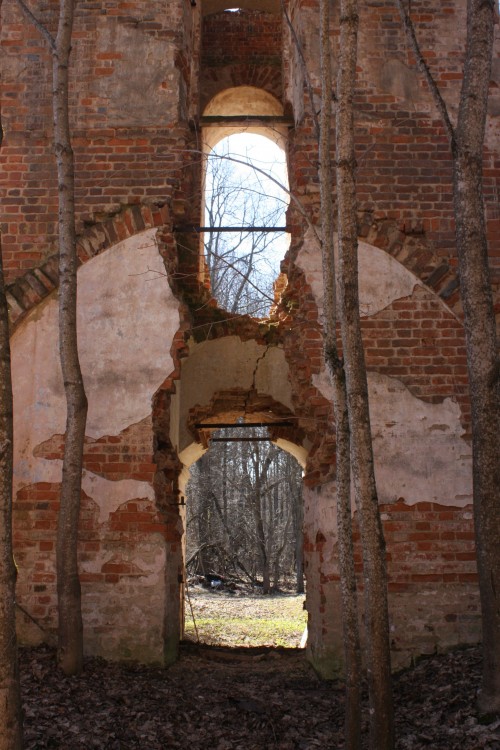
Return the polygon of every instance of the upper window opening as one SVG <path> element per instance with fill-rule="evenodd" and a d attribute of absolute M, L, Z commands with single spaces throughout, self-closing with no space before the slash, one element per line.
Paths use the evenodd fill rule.
<path fill-rule="evenodd" d="M 205 203 L 205 226 L 212 228 L 204 234 L 205 258 L 210 277 L 212 293 L 222 307 L 233 313 L 249 314 L 255 317 L 266 317 L 273 302 L 273 284 L 280 272 L 280 265 L 288 246 L 288 235 L 283 231 L 272 231 L 286 225 L 286 211 L 288 204 L 288 182 L 284 151 L 271 139 L 261 135 L 247 132 L 225 136 L 207 156 Z"/>

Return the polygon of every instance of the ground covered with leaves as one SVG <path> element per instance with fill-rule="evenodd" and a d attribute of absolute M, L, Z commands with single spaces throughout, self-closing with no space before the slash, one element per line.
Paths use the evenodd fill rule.
<path fill-rule="evenodd" d="M 343 689 L 341 683 L 320 681 L 299 650 L 259 649 L 227 649 L 187 644 L 182 646 L 179 663 L 168 669 L 111 663 L 95 658 L 86 661 L 84 673 L 80 677 L 64 678 L 57 670 L 54 650 L 45 646 L 21 651 L 21 674 L 24 709 L 25 745 L 27 749 L 58 748 L 69 750 L 171 750 L 312 750 L 318 748 L 336 750 L 343 747 Z M 476 647 L 424 660 L 416 667 L 395 677 L 397 750 L 500 750 L 500 720 L 483 726 L 475 717 L 474 704 L 480 673 L 480 652 Z M 366 739 L 367 723 L 366 706 L 363 727 Z"/>
<path fill-rule="evenodd" d="M 343 684 L 321 681 L 309 665 L 302 650 L 298 648 L 305 625 L 304 596 L 289 592 L 265 597 L 257 589 L 243 585 L 209 581 L 202 578 L 190 583 L 186 604 L 186 642 L 181 646 L 179 662 L 168 669 L 111 663 L 98 659 L 87 659 L 83 676 L 65 679 L 57 670 L 54 650 L 45 646 L 21 652 L 21 671 L 24 702 L 26 749 L 59 748 L 67 750 L 207 750 L 341 750 L 343 746 Z M 397 750 L 500 750 L 500 721 L 484 725 L 478 722 L 473 708 L 480 678 L 480 652 L 476 647 L 424 660 L 416 667 L 395 677 Z M 368 727 L 365 704 L 362 726 L 366 742 Z"/>

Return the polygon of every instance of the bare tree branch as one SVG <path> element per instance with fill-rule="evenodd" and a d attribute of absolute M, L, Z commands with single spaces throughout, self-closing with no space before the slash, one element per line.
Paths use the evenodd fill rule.
<path fill-rule="evenodd" d="M 318 117 L 314 104 L 314 94 L 312 85 L 301 44 L 296 31 L 289 16 L 285 5 L 284 0 L 281 0 L 281 7 L 287 24 L 291 32 L 295 46 L 300 58 L 310 101 L 310 110 L 314 125 L 316 137 L 319 139 L 320 127 Z"/>
<path fill-rule="evenodd" d="M 415 54 L 417 65 L 423 74 L 425 78 L 434 101 L 439 111 L 451 145 L 453 150 L 456 136 L 455 129 L 450 118 L 446 104 L 437 85 L 428 65 L 421 51 L 414 25 L 409 12 L 405 5 L 405 0 L 397 0 L 398 6 L 407 38 Z"/>
<path fill-rule="evenodd" d="M 16 0 L 19 6 L 28 19 L 32 24 L 46 40 L 49 45 L 50 49 L 54 52 L 56 51 L 56 42 L 54 37 L 50 33 L 46 27 L 42 24 L 23 0 Z"/>

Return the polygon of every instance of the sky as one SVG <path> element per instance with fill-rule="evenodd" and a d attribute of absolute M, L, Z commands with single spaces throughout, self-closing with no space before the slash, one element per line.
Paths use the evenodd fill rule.
<path fill-rule="evenodd" d="M 288 189 L 288 181 L 285 154 L 283 150 L 272 141 L 264 136 L 250 133 L 240 133 L 224 139 L 217 144 L 212 151 L 217 154 L 228 154 L 238 160 L 248 161 L 254 165 L 257 170 L 232 162 L 233 168 L 241 178 L 242 185 L 250 187 L 254 186 L 262 192 L 270 196 L 270 205 L 273 196 L 283 201 L 283 209 L 282 216 L 277 223 L 281 226 L 286 224 L 285 212 L 289 201 L 287 193 L 271 180 L 267 180 L 263 172 L 268 173 L 276 180 Z M 279 262 L 286 252 L 289 240 L 287 236 L 280 237 L 273 245 L 273 253 L 276 257 L 272 261 L 276 268 L 276 276 L 279 272 Z M 207 192 L 211 189 L 207 181 Z"/>

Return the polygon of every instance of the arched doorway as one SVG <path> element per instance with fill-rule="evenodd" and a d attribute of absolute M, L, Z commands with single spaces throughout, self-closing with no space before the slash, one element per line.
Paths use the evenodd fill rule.
<path fill-rule="evenodd" d="M 171 419 L 175 419 L 170 435 L 182 466 L 178 480 L 182 502 L 179 506 L 179 520 L 185 530 L 186 524 L 186 502 L 189 506 L 189 470 L 202 455 L 206 455 L 216 430 L 223 427 L 230 431 L 238 421 L 247 425 L 267 425 L 268 446 L 275 444 L 291 453 L 304 465 L 307 453 L 293 410 L 288 369 L 282 348 L 278 346 L 267 346 L 254 340 L 242 341 L 238 336 L 227 336 L 212 340 L 207 340 L 199 343 L 191 342 L 189 356 L 182 360 L 179 385 L 170 402 Z M 178 549 L 178 564 L 172 567 L 172 585 L 175 585 L 177 570 L 181 572 L 183 584 L 185 580 L 186 545 L 183 537 L 182 552 Z M 183 625 L 183 586 L 179 590 L 181 603 L 180 633 Z M 259 578 L 260 572 L 256 571 L 255 579 Z"/>
<path fill-rule="evenodd" d="M 185 555 L 186 579 L 185 638 L 202 643 L 229 646 L 273 646 L 298 647 L 305 626 L 302 521 L 302 468 L 294 457 L 271 441 L 268 427 L 254 416 L 245 422 L 239 420 L 234 424 L 221 422 L 222 428 L 211 431 L 207 452 L 192 465 L 186 493 L 186 532 Z M 288 419 L 273 424 L 286 430 Z"/>

